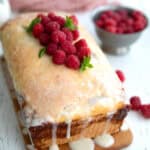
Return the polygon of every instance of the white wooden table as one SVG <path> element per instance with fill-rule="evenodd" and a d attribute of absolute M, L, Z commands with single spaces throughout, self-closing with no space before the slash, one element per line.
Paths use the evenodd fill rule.
<path fill-rule="evenodd" d="M 125 56 L 115 56 L 107 55 L 110 62 L 115 69 L 117 68 L 123 70 L 126 76 L 126 81 L 124 85 L 127 92 L 127 98 L 133 95 L 137 95 L 141 96 L 143 103 L 150 103 L 150 26 L 148 28 L 141 37 L 139 41 L 138 41 L 131 47 L 131 51 Z M 3 79 L 1 68 L 0 69 L 0 150 L 25 150 L 22 139 L 14 111 L 10 97 L 8 93 L 6 85 Z M 150 150 L 150 120 L 143 119 L 140 115 L 137 115 L 136 113 L 130 112 L 127 118 L 129 125 L 133 132 L 134 138 L 133 142 L 130 147 L 126 148 L 126 150 Z M 93 25 L 90 19 L 91 13 L 84 14 L 80 14 L 78 15 L 81 21 L 87 28 L 91 33 L 95 39 L 99 42 L 94 31 Z M 2 54 L 2 50 L 0 48 L 0 54 Z"/>

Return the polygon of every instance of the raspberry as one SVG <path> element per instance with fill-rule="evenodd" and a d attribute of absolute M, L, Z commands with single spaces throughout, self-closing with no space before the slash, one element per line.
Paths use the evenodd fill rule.
<path fill-rule="evenodd" d="M 80 66 L 80 61 L 76 55 L 69 55 L 66 60 L 66 66 L 73 69 L 78 69 Z"/>
<path fill-rule="evenodd" d="M 66 35 L 66 40 L 71 41 L 73 41 L 73 35 L 71 31 L 67 28 L 63 28 L 62 30 Z"/>
<path fill-rule="evenodd" d="M 62 42 L 66 40 L 66 34 L 63 32 L 59 30 L 55 30 L 57 31 L 53 31 L 50 36 L 51 41 L 56 42 L 54 43 Z"/>
<path fill-rule="evenodd" d="M 65 41 L 61 43 L 61 48 L 68 54 L 72 54 L 76 53 L 76 49 L 74 45 L 69 41 Z"/>
<path fill-rule="evenodd" d="M 96 20 L 96 22 L 95 22 L 97 26 L 97 27 L 102 28 L 103 28 L 104 24 L 105 23 L 101 20 Z"/>
<path fill-rule="evenodd" d="M 117 22 L 119 22 L 121 19 L 121 17 L 118 13 L 114 12 L 113 16 L 110 17 L 112 18 Z"/>
<path fill-rule="evenodd" d="M 57 50 L 54 54 L 53 53 L 52 60 L 55 64 L 59 65 L 64 64 L 66 57 L 66 55 L 64 51 L 62 50 Z"/>
<path fill-rule="evenodd" d="M 121 27 L 117 27 L 117 29 L 116 33 L 120 34 L 124 33 L 124 31 Z"/>
<path fill-rule="evenodd" d="M 49 17 L 42 15 L 44 16 L 40 16 L 42 17 L 41 22 L 44 26 L 48 23 L 50 22 L 50 21 Z"/>
<path fill-rule="evenodd" d="M 49 55 L 53 55 L 56 51 L 57 49 L 57 45 L 54 43 L 49 43 L 47 47 L 47 54 Z"/>
<path fill-rule="evenodd" d="M 39 36 L 39 40 L 42 45 L 46 46 L 49 42 L 49 35 L 45 33 L 43 33 Z"/>
<path fill-rule="evenodd" d="M 103 14 L 106 14 L 108 17 L 112 17 L 114 15 L 114 11 L 110 10 L 106 10 L 108 11 L 104 11 Z"/>
<path fill-rule="evenodd" d="M 134 31 L 136 32 L 142 30 L 145 26 L 145 24 L 143 22 L 139 21 L 135 21 L 133 25 Z"/>
<path fill-rule="evenodd" d="M 136 96 L 134 96 L 130 98 L 131 109 L 132 108 L 134 110 L 139 110 L 141 106 L 141 101 L 140 97 Z"/>
<path fill-rule="evenodd" d="M 107 25 L 106 27 L 105 25 L 105 30 L 112 33 L 116 33 L 117 29 L 116 27 L 111 25 Z"/>
<path fill-rule="evenodd" d="M 105 25 L 108 26 L 116 26 L 117 22 L 113 19 L 111 18 L 107 18 L 105 21 Z"/>
<path fill-rule="evenodd" d="M 79 31 L 77 30 L 73 30 L 73 32 L 72 30 L 73 40 L 77 40 L 79 36 Z"/>
<path fill-rule="evenodd" d="M 65 19 L 63 17 L 59 16 L 55 16 L 52 20 L 57 22 L 61 27 L 63 27 L 65 23 Z"/>
<path fill-rule="evenodd" d="M 129 26 L 125 28 L 127 29 L 123 32 L 126 33 L 133 33 L 134 31 L 133 27 Z"/>
<path fill-rule="evenodd" d="M 103 13 L 103 14 L 100 15 L 100 19 L 104 21 L 109 17 L 107 15 Z"/>
<path fill-rule="evenodd" d="M 40 34 L 44 32 L 44 28 L 42 24 L 41 23 L 37 23 L 39 24 L 34 25 L 33 30 L 33 34 L 35 37 L 39 37 Z"/>
<path fill-rule="evenodd" d="M 78 25 L 78 20 L 76 16 L 74 15 L 68 17 L 71 18 L 74 24 L 77 25 Z"/>
<path fill-rule="evenodd" d="M 120 70 L 116 70 L 116 73 L 121 82 L 124 82 L 125 81 L 125 77 L 123 72 Z"/>
<path fill-rule="evenodd" d="M 133 18 L 138 19 L 139 19 L 139 17 L 143 16 L 142 12 L 141 12 L 137 10 L 133 11 L 131 15 L 132 15 Z"/>
<path fill-rule="evenodd" d="M 135 21 L 131 18 L 128 18 L 126 21 L 127 25 L 132 26 L 134 22 Z"/>
<path fill-rule="evenodd" d="M 49 16 L 50 20 L 54 20 L 52 19 L 56 16 L 55 15 L 53 12 L 49 12 L 48 14 L 48 18 Z"/>
<path fill-rule="evenodd" d="M 84 60 L 82 59 L 86 56 L 90 56 L 91 52 L 89 48 L 87 47 L 81 47 L 77 54 L 80 60 Z"/>
<path fill-rule="evenodd" d="M 81 39 L 75 43 L 75 46 L 78 51 L 81 47 L 87 47 L 87 43 L 85 39 Z"/>
<path fill-rule="evenodd" d="M 150 118 L 150 104 L 146 104 L 141 106 L 141 111 L 142 115 L 146 118 Z"/>
<path fill-rule="evenodd" d="M 52 22 L 47 23 L 45 27 L 46 32 L 47 32 L 51 33 L 52 31 L 59 30 L 60 29 L 60 25 L 56 22 L 54 21 L 50 21 Z"/>
<path fill-rule="evenodd" d="M 123 18 L 127 17 L 128 15 L 128 11 L 123 9 L 121 10 L 117 10 L 116 12 Z"/>

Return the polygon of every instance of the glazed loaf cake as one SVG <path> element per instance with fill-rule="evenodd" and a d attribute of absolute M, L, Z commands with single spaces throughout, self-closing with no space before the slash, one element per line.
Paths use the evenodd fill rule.
<path fill-rule="evenodd" d="M 78 29 L 80 33 L 80 38 L 85 38 L 91 51 L 91 62 L 94 68 L 90 68 L 84 71 L 70 69 L 63 65 L 55 65 L 52 61 L 51 57 L 45 55 L 41 58 L 38 57 L 38 53 L 42 46 L 32 35 L 26 32 L 25 27 L 38 15 L 35 13 L 33 14 L 23 14 L 5 24 L 0 30 L 0 36 L 4 50 L 4 55 L 16 95 L 17 102 L 20 106 L 18 109 L 20 115 L 22 126 L 28 129 L 28 133 L 35 148 L 39 149 L 48 149 L 54 142 L 60 145 L 76 140 L 77 140 L 83 136 L 87 138 L 93 138 L 103 133 L 104 131 L 113 134 L 120 131 L 120 127 L 123 122 L 123 120 L 127 113 L 124 102 L 125 96 L 123 88 L 121 83 L 104 55 L 89 33 L 79 24 Z M 62 12 L 57 14 L 61 16 L 65 16 Z"/>

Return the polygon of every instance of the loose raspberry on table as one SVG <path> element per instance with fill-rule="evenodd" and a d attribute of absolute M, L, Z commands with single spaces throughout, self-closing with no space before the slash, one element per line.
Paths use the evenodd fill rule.
<path fill-rule="evenodd" d="M 134 110 L 140 110 L 141 104 L 141 100 L 139 96 L 134 96 L 130 98 L 131 109 L 132 108 Z"/>
<path fill-rule="evenodd" d="M 47 50 L 46 51 L 48 55 L 53 55 L 56 51 L 58 47 L 56 43 L 49 43 L 47 47 Z"/>
<path fill-rule="evenodd" d="M 52 31 L 59 30 L 60 29 L 60 25 L 55 21 L 50 21 L 52 22 L 47 23 L 45 27 L 46 32 L 51 33 Z"/>
<path fill-rule="evenodd" d="M 39 40 L 41 44 L 42 45 L 46 46 L 49 42 L 49 35 L 47 33 L 43 33 L 39 36 Z"/>
<path fill-rule="evenodd" d="M 142 107 L 140 108 L 141 110 L 142 115 L 146 118 L 150 118 L 150 104 L 145 104 L 140 106 Z"/>
<path fill-rule="evenodd" d="M 50 36 L 51 41 L 56 42 L 54 43 L 63 42 L 66 40 L 66 35 L 63 31 L 57 30 L 55 31 L 53 31 Z"/>
<path fill-rule="evenodd" d="M 54 54 L 53 53 L 52 60 L 55 64 L 59 65 L 64 64 L 66 57 L 66 55 L 64 51 L 62 50 L 57 50 Z"/>
<path fill-rule="evenodd" d="M 72 54 L 76 53 L 76 49 L 74 45 L 69 41 L 65 41 L 61 43 L 60 43 L 62 50 L 63 50 L 67 53 L 65 54 Z"/>
<path fill-rule="evenodd" d="M 124 82 L 125 81 L 125 77 L 123 72 L 120 70 L 116 70 L 116 73 L 121 82 Z"/>
<path fill-rule="evenodd" d="M 73 69 L 79 69 L 80 65 L 80 62 L 79 58 L 75 55 L 69 55 L 66 60 L 66 66 Z"/>
<path fill-rule="evenodd" d="M 44 32 L 44 28 L 42 24 L 41 23 L 37 23 L 33 28 L 33 34 L 35 37 L 39 37 L 40 35 L 40 34 Z"/>

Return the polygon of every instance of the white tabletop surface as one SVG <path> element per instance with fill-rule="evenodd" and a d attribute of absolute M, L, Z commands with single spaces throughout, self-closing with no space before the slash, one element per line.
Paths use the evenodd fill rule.
<path fill-rule="evenodd" d="M 123 70 L 126 76 L 126 81 L 124 85 L 127 93 L 127 98 L 133 95 L 137 95 L 141 96 L 143 103 L 150 103 L 150 26 L 145 32 L 144 32 L 139 40 L 135 44 L 131 46 L 131 51 L 127 54 L 123 56 L 117 56 L 107 55 L 108 58 L 114 69 L 119 69 Z M 0 150 L 25 150 L 22 139 L 14 111 L 10 97 L 4 80 L 3 79 L 1 68 L 0 69 Z M 144 119 L 139 115 L 133 112 L 130 112 L 127 118 L 128 123 L 133 132 L 134 138 L 133 143 L 125 150 L 150 150 L 150 119 L 148 120 Z M 94 31 L 93 25 L 90 19 L 93 13 L 87 13 L 85 14 L 78 14 L 80 20 L 87 28 L 91 33 L 97 42 L 100 43 Z M 142 8 L 148 16 L 150 11 L 145 5 Z M 0 47 L 0 54 L 2 54 L 2 50 Z M 138 7 L 139 5 L 135 5 Z"/>

